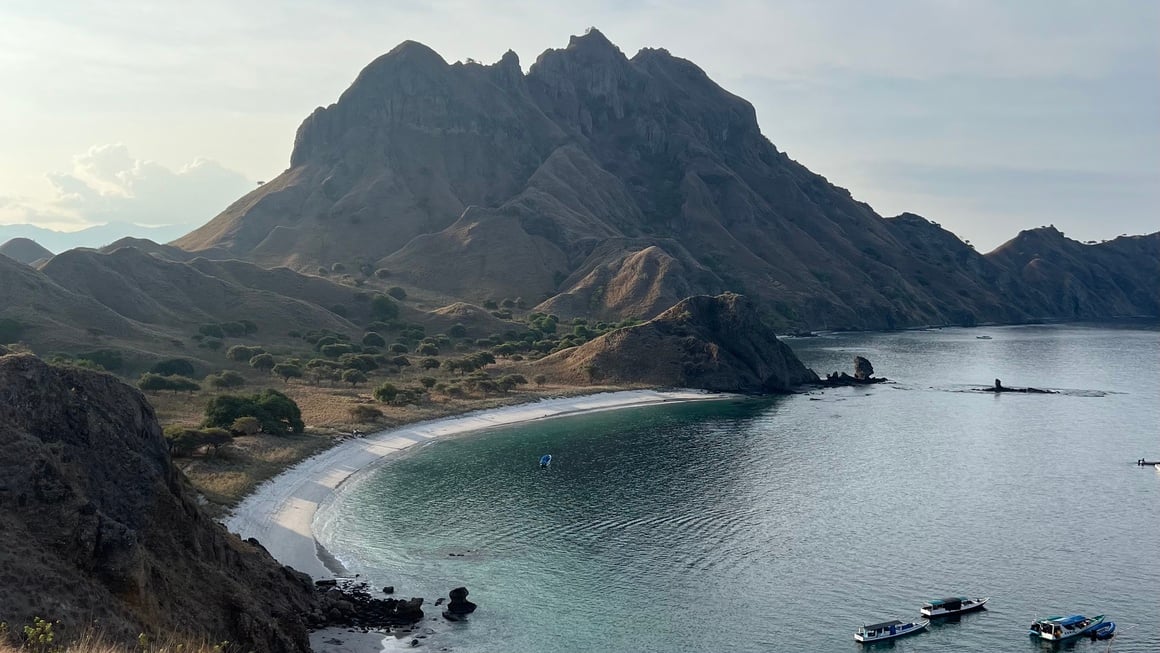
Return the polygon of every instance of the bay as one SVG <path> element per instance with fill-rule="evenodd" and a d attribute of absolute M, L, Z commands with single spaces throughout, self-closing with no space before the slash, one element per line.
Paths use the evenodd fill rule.
<path fill-rule="evenodd" d="M 1052 325 L 830 335 L 789 341 L 806 364 L 821 372 L 851 369 L 854 354 L 866 356 L 891 383 L 781 397 L 668 405 L 550 420 L 432 443 L 363 473 L 347 484 L 315 520 L 319 541 L 353 572 L 406 596 L 443 597 L 451 587 L 466 585 L 481 609 L 467 623 L 444 623 L 433 606 L 428 646 L 469 653 L 488 651 L 854 651 L 853 630 L 865 622 L 916 618 L 924 600 L 953 595 L 991 596 L 987 610 L 890 644 L 899 651 L 1029 651 L 1043 648 L 1024 634 L 1032 619 L 1059 614 L 1106 614 L 1119 625 L 1114 651 L 1160 651 L 1160 473 L 1133 465 L 1139 457 L 1160 458 L 1160 333 L 1155 327 Z M 1046 395 L 975 393 L 999 377 L 1005 384 L 1057 390 Z M 1107 645 L 1084 639 L 1066 647 L 1103 652 Z M 554 455 L 548 470 L 535 463 L 544 452 Z"/>

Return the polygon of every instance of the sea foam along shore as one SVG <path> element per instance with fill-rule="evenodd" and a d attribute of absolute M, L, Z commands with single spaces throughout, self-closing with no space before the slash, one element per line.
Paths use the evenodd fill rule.
<path fill-rule="evenodd" d="M 224 522 L 228 529 L 244 538 L 255 538 L 280 562 L 319 579 L 335 576 L 320 560 L 318 545 L 313 535 L 312 524 L 318 507 L 351 475 L 384 457 L 416 444 L 442 437 L 547 418 L 673 402 L 727 398 L 733 396 L 694 390 L 631 390 L 544 400 L 412 424 L 344 442 L 290 468 L 262 485 L 251 495 L 242 501 Z"/>

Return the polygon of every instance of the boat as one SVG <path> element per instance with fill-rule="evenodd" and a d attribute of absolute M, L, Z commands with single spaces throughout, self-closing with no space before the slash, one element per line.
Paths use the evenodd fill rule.
<path fill-rule="evenodd" d="M 991 336 L 985 335 L 979 335 L 981 336 L 976 336 L 976 339 L 985 340 L 991 340 L 992 338 Z"/>
<path fill-rule="evenodd" d="M 1089 633 L 1093 639 L 1104 640 L 1111 639 L 1114 635 L 1116 628 L 1115 622 L 1111 621 L 1105 621 Z"/>
<path fill-rule="evenodd" d="M 921 620 L 917 622 L 904 622 L 896 620 L 875 624 L 862 626 L 854 634 L 855 641 L 866 643 L 878 642 L 921 632 L 930 624 L 929 620 Z"/>
<path fill-rule="evenodd" d="M 950 597 L 937 600 L 933 600 L 922 606 L 920 610 L 922 616 L 935 618 L 962 614 L 983 608 L 990 597 L 977 598 L 959 597 Z"/>
<path fill-rule="evenodd" d="M 539 463 L 541 468 L 545 468 L 549 466 L 553 457 L 549 454 L 545 454 L 540 458 Z"/>
<path fill-rule="evenodd" d="M 1072 615 L 1064 617 L 1050 617 L 1034 622 L 1030 627 L 1028 632 L 1030 636 L 1050 641 L 1060 641 L 1088 633 L 1098 628 L 1104 622 L 1104 614 L 1089 618 L 1082 615 Z"/>

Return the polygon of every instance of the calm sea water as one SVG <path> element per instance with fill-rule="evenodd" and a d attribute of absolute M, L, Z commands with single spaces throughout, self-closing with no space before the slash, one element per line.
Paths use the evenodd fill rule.
<path fill-rule="evenodd" d="M 319 540 L 355 573 L 429 601 L 462 583 L 481 607 L 467 624 L 448 624 L 434 615 L 425 645 L 433 650 L 547 652 L 857 651 L 851 635 L 863 622 L 916 618 L 923 601 L 946 595 L 991 596 L 988 610 L 881 647 L 907 651 L 1036 651 L 1051 646 L 1029 640 L 1025 628 L 1038 616 L 1105 613 L 1120 626 L 1111 651 L 1160 652 L 1160 473 L 1133 465 L 1138 457 L 1160 458 L 1160 330 L 1145 328 L 1035 326 L 831 336 L 789 341 L 805 362 L 820 372 L 851 369 L 854 354 L 864 355 L 893 383 L 769 399 L 671 405 L 560 419 L 433 443 L 358 476 L 318 518 Z M 971 392 L 999 377 L 1007 385 L 1059 389 L 1054 395 L 996 395 Z M 1109 645 L 1083 640 L 1063 648 L 1100 653 Z M 552 467 L 542 471 L 535 464 L 542 453 L 553 453 Z"/>

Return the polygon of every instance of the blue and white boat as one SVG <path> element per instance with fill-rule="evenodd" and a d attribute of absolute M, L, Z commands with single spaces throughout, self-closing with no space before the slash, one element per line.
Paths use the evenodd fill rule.
<path fill-rule="evenodd" d="M 1061 641 L 1092 632 L 1104 622 L 1105 616 L 1101 615 L 1089 618 L 1082 615 L 1071 615 L 1064 617 L 1050 617 L 1034 622 L 1030 627 L 1028 633 L 1031 637 L 1035 637 L 1049 641 Z"/>
<path fill-rule="evenodd" d="M 929 620 L 923 620 L 916 622 L 904 622 L 897 620 L 862 626 L 854 633 L 854 640 L 861 643 L 869 643 L 887 640 L 921 632 L 929 626 Z"/>
<path fill-rule="evenodd" d="M 546 468 L 551 464 L 552 456 L 549 454 L 545 454 L 540 458 L 539 463 L 541 468 Z"/>

